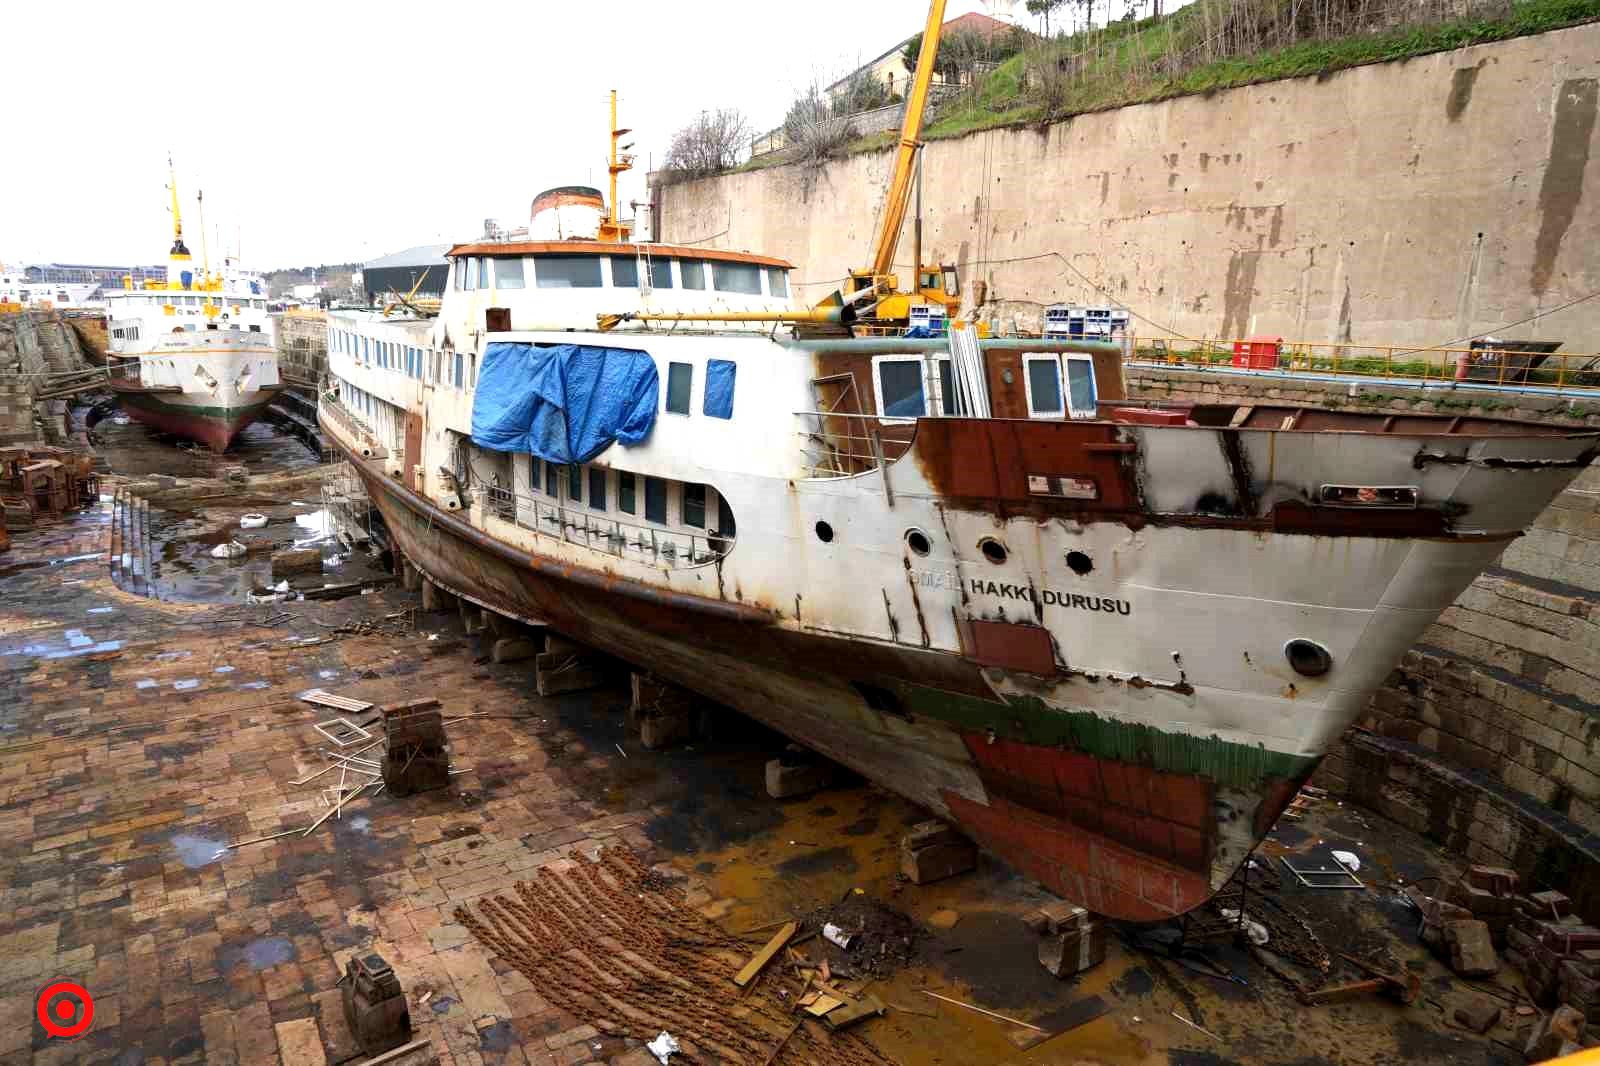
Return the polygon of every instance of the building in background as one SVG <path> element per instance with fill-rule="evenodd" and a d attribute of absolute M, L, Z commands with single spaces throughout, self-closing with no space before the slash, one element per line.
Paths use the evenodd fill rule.
<path fill-rule="evenodd" d="M 364 264 L 359 277 L 368 303 L 373 304 L 386 293 L 408 294 L 414 290 L 417 297 L 442 297 L 449 265 L 444 256 L 450 245 L 425 245 L 399 251 Z"/>

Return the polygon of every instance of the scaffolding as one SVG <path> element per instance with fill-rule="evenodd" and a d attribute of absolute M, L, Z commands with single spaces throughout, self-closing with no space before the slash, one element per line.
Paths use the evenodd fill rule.
<path fill-rule="evenodd" d="M 330 531 L 351 549 L 372 550 L 377 541 L 374 525 L 374 509 L 366 487 L 350 462 L 330 447 L 324 447 L 322 456 L 321 507 L 331 526 Z"/>

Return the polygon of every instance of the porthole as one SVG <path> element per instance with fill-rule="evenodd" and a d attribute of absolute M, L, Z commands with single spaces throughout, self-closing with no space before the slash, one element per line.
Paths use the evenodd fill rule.
<path fill-rule="evenodd" d="M 1321 645 L 1312 641 L 1298 638 L 1288 641 L 1284 647 L 1286 657 L 1292 668 L 1303 676 L 1316 677 L 1326 674 L 1332 667 L 1332 658 L 1328 650 Z"/>
<path fill-rule="evenodd" d="M 913 527 L 905 531 L 905 542 L 913 554 L 922 557 L 929 556 L 931 549 L 931 544 L 925 532 Z"/>
<path fill-rule="evenodd" d="M 818 521 L 815 525 L 815 532 L 819 540 L 825 543 L 831 542 L 834 536 L 832 527 L 827 521 Z"/>
<path fill-rule="evenodd" d="M 1088 555 L 1080 551 L 1069 551 L 1066 555 L 1066 562 L 1069 568 L 1077 575 L 1084 576 L 1090 573 L 1093 569 L 1093 563 Z"/>
<path fill-rule="evenodd" d="M 1008 550 L 1001 542 L 993 538 L 985 538 L 979 541 L 978 547 L 986 559 L 996 565 L 1004 564 L 1008 557 Z"/>

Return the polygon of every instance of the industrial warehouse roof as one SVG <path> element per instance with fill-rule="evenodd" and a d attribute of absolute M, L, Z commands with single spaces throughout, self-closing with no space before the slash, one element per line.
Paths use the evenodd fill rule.
<path fill-rule="evenodd" d="M 444 254 L 451 248 L 449 244 L 418 246 L 390 254 L 368 262 L 363 265 L 364 270 L 415 266 L 448 265 Z"/>

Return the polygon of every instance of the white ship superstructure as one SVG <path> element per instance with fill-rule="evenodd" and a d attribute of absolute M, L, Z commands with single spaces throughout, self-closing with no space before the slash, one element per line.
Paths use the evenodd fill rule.
<path fill-rule="evenodd" d="M 273 320 L 269 314 L 266 286 L 261 277 L 227 257 L 215 273 L 205 264 L 197 271 L 183 237 L 175 184 L 172 204 L 175 230 L 165 283 L 106 292 L 108 311 L 107 329 L 113 388 L 131 416 L 158 429 L 204 442 L 220 453 L 239 431 L 262 414 L 281 388 Z"/>

